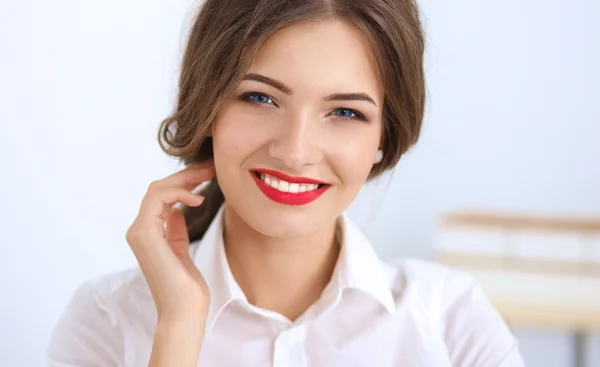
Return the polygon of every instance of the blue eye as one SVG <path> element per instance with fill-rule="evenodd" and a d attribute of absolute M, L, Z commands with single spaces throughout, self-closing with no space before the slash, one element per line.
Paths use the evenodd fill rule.
<path fill-rule="evenodd" d="M 273 100 L 267 95 L 261 93 L 249 92 L 251 93 L 246 93 L 241 96 L 242 101 L 243 100 L 248 101 L 259 104 L 275 104 Z"/>
<path fill-rule="evenodd" d="M 344 119 L 354 119 L 365 120 L 365 117 L 357 111 L 351 109 L 343 108 L 339 108 L 333 111 L 334 115 Z"/>

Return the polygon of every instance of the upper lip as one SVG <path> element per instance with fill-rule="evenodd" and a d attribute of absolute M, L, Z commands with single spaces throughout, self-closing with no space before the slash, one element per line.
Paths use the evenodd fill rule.
<path fill-rule="evenodd" d="M 304 184 L 327 184 L 321 181 L 309 178 L 301 177 L 295 177 L 287 175 L 281 172 L 276 171 L 267 169 L 254 169 L 251 171 L 267 174 L 278 178 L 289 183 Z"/>

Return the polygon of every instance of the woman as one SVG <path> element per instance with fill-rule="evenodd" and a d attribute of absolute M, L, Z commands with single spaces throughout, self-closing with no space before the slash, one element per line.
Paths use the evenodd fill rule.
<path fill-rule="evenodd" d="M 125 236 L 141 267 L 88 282 L 79 289 L 56 330 L 49 351 L 50 366 L 518 366 L 522 364 L 514 337 L 471 279 L 462 273 L 424 262 L 407 260 L 393 264 L 379 261 L 367 241 L 343 213 L 366 181 L 393 167 L 419 137 L 425 98 L 423 67 L 424 42 L 416 4 L 413 0 L 243 0 L 206 0 L 195 20 L 184 56 L 176 112 L 161 124 L 160 139 L 163 150 L 188 164 L 185 169 L 150 185 L 135 219 Z M 200 196 L 194 189 L 206 181 Z"/>

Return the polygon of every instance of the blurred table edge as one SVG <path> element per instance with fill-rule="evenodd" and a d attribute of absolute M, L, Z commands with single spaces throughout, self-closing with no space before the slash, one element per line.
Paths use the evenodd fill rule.
<path fill-rule="evenodd" d="M 580 304 L 570 306 L 568 302 L 553 304 L 544 300 L 527 304 L 516 295 L 499 295 L 483 282 L 482 288 L 496 309 L 509 324 L 513 325 L 555 330 L 564 330 L 587 333 L 594 332 L 600 332 L 600 305 L 588 307 Z M 508 275 L 550 275 L 554 277 L 563 276 L 576 282 L 580 279 L 597 282 L 600 290 L 600 270 L 597 266 L 593 267 L 583 267 L 579 264 L 565 264 L 554 268 L 549 264 L 538 262 L 536 266 L 529 266 L 532 264 L 514 262 L 477 255 L 450 254 L 439 252 L 434 255 L 435 261 L 443 265 L 462 270 L 472 275 L 475 280 L 479 282 L 483 279 L 482 272 L 501 272 Z M 501 273 L 495 276 L 503 276 Z"/>

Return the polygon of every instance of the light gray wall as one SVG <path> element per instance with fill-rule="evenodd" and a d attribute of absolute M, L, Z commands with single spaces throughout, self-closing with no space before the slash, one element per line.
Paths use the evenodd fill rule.
<path fill-rule="evenodd" d="M 144 0 L 89 2 L 58 0 L 1 1 L 0 6 L 0 127 L 0 164 L 3 171 L 0 182 L 0 292 L 0 346 L 0 361 L 7 366 L 39 366 L 54 323 L 77 285 L 87 278 L 136 264 L 124 240 L 124 232 L 135 215 L 148 183 L 171 172 L 177 166 L 162 154 L 155 141 L 157 124 L 169 111 L 173 100 L 177 65 L 184 24 L 190 17 L 191 0 Z M 596 91 L 600 81 L 600 25 L 600 5 L 592 1 L 460 1 L 422 0 L 429 43 L 427 66 L 430 99 L 421 142 L 404 158 L 392 178 L 367 187 L 350 209 L 351 216 L 361 225 L 382 257 L 413 256 L 427 258 L 430 254 L 435 218 L 441 212 L 464 207 L 519 210 L 547 213 L 600 214 L 600 144 L 600 110 Z M 571 351 L 569 334 L 517 329 L 524 355 L 530 366 L 570 366 Z M 589 339 L 590 366 L 600 365 L 600 337 Z"/>
<path fill-rule="evenodd" d="M 589 0 L 567 1 L 486 1 L 474 0 L 456 1 L 422 0 L 421 4 L 425 15 L 429 42 L 427 69 L 430 98 L 422 138 L 418 144 L 401 162 L 392 178 L 368 187 L 351 208 L 350 214 L 358 220 L 382 257 L 411 256 L 427 258 L 431 253 L 435 220 L 440 213 L 463 208 L 488 209 L 571 215 L 600 215 L 600 44 L 600 3 Z M 531 366 L 550 367 L 570 366 L 573 350 L 569 333 L 516 330 L 526 362 Z M 587 344 L 588 366 L 600 366 L 600 336 L 591 336 Z"/>

